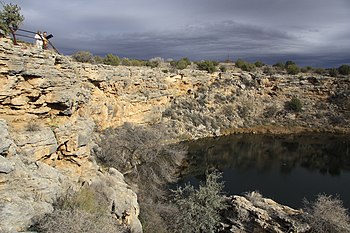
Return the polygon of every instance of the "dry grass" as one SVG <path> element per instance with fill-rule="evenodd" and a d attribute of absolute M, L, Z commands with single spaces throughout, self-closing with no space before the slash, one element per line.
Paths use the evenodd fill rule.
<path fill-rule="evenodd" d="M 52 233 L 50 232 L 61 233 L 121 233 L 128 232 L 128 228 L 117 224 L 117 222 L 109 212 L 108 203 L 104 196 L 91 187 L 86 187 L 79 192 L 60 198 L 57 202 L 52 213 L 46 215 L 37 221 L 35 225 L 30 230 L 42 233 Z"/>
<path fill-rule="evenodd" d="M 320 194 L 314 202 L 304 201 L 305 205 L 305 218 L 311 228 L 311 232 L 316 233 L 343 233 L 350 232 L 350 218 L 347 211 L 343 206 L 342 201 L 338 197 L 334 197 L 329 195 Z"/>

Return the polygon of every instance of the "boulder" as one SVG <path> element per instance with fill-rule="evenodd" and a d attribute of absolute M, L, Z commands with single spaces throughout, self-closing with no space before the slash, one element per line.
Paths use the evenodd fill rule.
<path fill-rule="evenodd" d="M 13 171 L 14 169 L 14 163 L 12 163 L 2 156 L 0 154 L 0 173 L 4 173 L 7 174 Z"/>
<path fill-rule="evenodd" d="M 300 233 L 309 232 L 310 228 L 302 219 L 302 211 L 293 209 L 287 206 L 282 205 L 270 199 L 261 197 L 260 193 L 252 192 L 244 196 L 238 196 L 236 195 L 228 197 L 227 202 L 228 207 L 224 214 L 223 214 L 226 220 L 222 223 L 220 232 L 257 232 L 280 233 L 291 232 Z"/>
<path fill-rule="evenodd" d="M 58 145 L 54 134 L 50 127 L 46 127 L 36 126 L 36 127 L 24 129 L 25 130 L 12 132 L 12 137 L 14 141 L 23 154 L 31 161 L 35 161 L 52 154 L 57 150 Z"/>

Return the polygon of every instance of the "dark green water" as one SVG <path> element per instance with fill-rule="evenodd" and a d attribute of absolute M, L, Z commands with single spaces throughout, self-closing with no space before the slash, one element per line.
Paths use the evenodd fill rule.
<path fill-rule="evenodd" d="M 196 186 L 199 181 L 204 181 L 206 170 L 215 168 L 223 172 L 223 179 L 225 183 L 225 193 L 230 194 L 241 194 L 249 191 L 258 190 L 263 196 L 271 198 L 283 204 L 296 208 L 302 207 L 303 198 L 313 200 L 318 193 L 337 195 L 343 200 L 345 207 L 350 208 L 350 135 L 312 135 L 234 135 L 210 139 L 204 139 L 188 143 L 189 149 L 188 165 L 183 171 L 183 180 L 179 183 L 189 182 Z"/>

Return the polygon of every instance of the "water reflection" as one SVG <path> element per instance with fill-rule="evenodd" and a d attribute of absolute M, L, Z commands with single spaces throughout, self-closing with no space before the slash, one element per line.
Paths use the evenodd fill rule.
<path fill-rule="evenodd" d="M 188 143 L 189 149 L 188 163 L 183 172 L 184 179 L 193 181 L 204 180 L 205 170 L 212 168 L 216 168 L 224 172 L 224 177 L 228 193 L 234 194 L 257 189 L 265 195 L 296 207 L 300 206 L 303 197 L 311 198 L 319 192 L 323 192 L 331 194 L 339 194 L 350 208 L 350 200 L 345 201 L 344 196 L 350 197 L 350 188 L 348 188 L 350 180 L 350 135 L 313 135 L 234 135 L 211 139 L 204 139 Z"/>

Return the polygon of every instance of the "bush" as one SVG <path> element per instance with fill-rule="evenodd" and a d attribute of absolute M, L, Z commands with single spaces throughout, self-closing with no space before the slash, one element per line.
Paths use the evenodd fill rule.
<path fill-rule="evenodd" d="M 320 75 L 325 75 L 327 73 L 325 69 L 323 68 L 317 68 L 313 71 L 316 73 Z"/>
<path fill-rule="evenodd" d="M 287 109 L 295 112 L 301 112 L 302 108 L 302 104 L 300 100 L 297 97 L 293 97 L 286 105 Z"/>
<path fill-rule="evenodd" d="M 333 77 L 337 77 L 339 73 L 337 69 L 336 68 L 332 68 L 328 70 L 329 75 Z"/>
<path fill-rule="evenodd" d="M 111 54 L 107 54 L 105 58 L 103 59 L 103 63 L 107 65 L 118 66 L 120 63 L 120 58 L 118 56 Z"/>
<path fill-rule="evenodd" d="M 273 67 L 275 67 L 282 70 L 285 69 L 285 65 L 281 62 L 278 62 L 274 64 Z"/>
<path fill-rule="evenodd" d="M 276 73 L 275 68 L 269 66 L 265 66 L 263 69 L 263 72 L 268 75 L 271 75 L 275 73 L 275 71 Z"/>
<path fill-rule="evenodd" d="M 144 226 L 144 232 L 166 232 L 165 229 L 170 224 L 166 224 L 165 219 L 172 211 L 174 207 L 164 202 L 165 198 L 164 185 L 177 180 L 175 174 L 181 163 L 186 151 L 184 147 L 179 145 L 164 145 L 164 142 L 171 137 L 165 128 L 159 125 L 154 125 L 150 127 L 137 126 L 126 123 L 121 127 L 113 129 L 108 129 L 104 131 L 99 144 L 100 149 L 94 149 L 99 162 L 103 163 L 103 165 L 112 166 L 116 168 L 123 173 L 128 182 L 133 184 L 137 189 L 138 198 L 140 206 L 140 218 Z M 158 230 L 162 227 L 162 231 Z"/>
<path fill-rule="evenodd" d="M 222 178 L 222 173 L 215 171 L 206 175 L 206 184 L 201 184 L 197 190 L 192 185 L 186 185 L 182 189 L 180 186 L 177 190 L 173 190 L 174 194 L 174 202 L 178 209 L 180 214 L 175 216 L 174 232 L 215 232 L 216 229 L 220 220 L 220 211 L 226 208 L 225 202 L 225 198 L 222 194 L 224 184 L 218 180 Z"/>
<path fill-rule="evenodd" d="M 155 68 L 159 66 L 161 64 L 157 61 L 147 61 L 146 64 L 146 66 L 153 68 Z"/>
<path fill-rule="evenodd" d="M 292 61 L 288 60 L 290 61 L 286 61 L 284 67 L 286 68 L 291 65 L 296 65 L 296 63 Z"/>
<path fill-rule="evenodd" d="M 200 70 L 204 70 L 210 73 L 213 73 L 217 71 L 216 65 L 217 67 L 218 63 L 219 62 L 214 61 L 210 61 L 206 60 L 208 61 L 202 61 L 197 63 L 197 68 Z"/>
<path fill-rule="evenodd" d="M 255 65 L 251 63 L 241 60 L 243 59 L 238 59 L 235 63 L 236 67 L 240 68 L 244 71 L 253 71 L 251 70 L 255 69 Z"/>
<path fill-rule="evenodd" d="M 78 62 L 89 63 L 91 63 L 93 61 L 93 57 L 92 53 L 91 53 L 88 51 L 79 51 L 75 53 L 72 56 L 73 59 Z"/>
<path fill-rule="evenodd" d="M 132 66 L 132 65 L 131 61 L 127 58 L 123 58 L 121 61 L 121 65 L 126 66 Z"/>
<path fill-rule="evenodd" d="M 40 219 L 37 222 L 31 229 L 40 233 L 48 233 L 52 232 L 59 233 L 78 233 L 82 232 L 91 233 L 103 233 L 122 232 L 126 232 L 127 229 L 117 224 L 116 220 L 112 218 L 111 214 L 109 213 L 108 202 L 103 196 L 94 189 L 90 187 L 86 187 L 71 196 L 67 196 L 60 199 L 54 207 L 54 211 Z"/>
<path fill-rule="evenodd" d="M 301 69 L 300 67 L 300 72 L 304 73 L 308 73 L 309 72 L 306 67 L 302 67 Z"/>
<path fill-rule="evenodd" d="M 286 70 L 288 74 L 294 75 L 299 73 L 300 71 L 299 67 L 295 64 L 291 64 L 287 66 L 286 65 Z"/>
<path fill-rule="evenodd" d="M 109 215 L 99 215 L 79 210 L 63 210 L 59 209 L 50 214 L 46 215 L 35 227 L 33 230 L 40 233 L 49 233 L 53 232 L 58 233 L 82 233 L 80 232 L 89 233 L 105 233 L 126 232 L 126 230 L 123 230 L 122 227 L 117 225 L 115 220 Z"/>
<path fill-rule="evenodd" d="M 103 64 L 104 62 L 104 58 L 103 58 L 100 56 L 94 56 L 93 58 L 93 62 L 97 64 Z"/>
<path fill-rule="evenodd" d="M 244 65 L 243 64 L 247 63 L 245 61 L 241 59 L 237 59 L 235 63 L 235 66 L 239 68 L 240 68 Z"/>
<path fill-rule="evenodd" d="M 271 105 L 273 106 L 269 106 L 265 108 L 264 117 L 268 118 L 272 118 L 275 117 L 275 116 L 278 111 L 278 109 L 276 105 Z"/>
<path fill-rule="evenodd" d="M 242 65 L 241 69 L 244 71 L 253 71 L 255 69 L 255 65 L 250 63 L 246 63 Z"/>
<path fill-rule="evenodd" d="M 311 228 L 311 232 L 324 233 L 332 232 L 333 233 L 350 232 L 350 218 L 346 210 L 343 206 L 342 202 L 339 198 L 326 195 L 322 194 L 323 195 L 318 195 L 317 199 L 311 203 L 306 200 L 304 201 L 305 205 L 304 211 L 305 211 L 304 217 L 306 221 L 307 221 Z"/>
<path fill-rule="evenodd" d="M 223 65 L 222 64 L 219 68 L 220 71 L 222 72 L 226 72 L 227 71 L 227 67 Z"/>
<path fill-rule="evenodd" d="M 159 125 L 155 125 L 148 127 L 133 125 L 129 123 L 125 123 L 124 125 L 118 128 L 111 129 L 106 129 L 102 134 L 99 145 L 101 150 L 95 151 L 98 159 L 101 163 L 107 166 L 111 166 L 116 168 L 123 173 L 127 173 L 136 166 L 146 163 L 153 163 L 158 166 L 163 159 L 180 156 L 182 160 L 183 151 L 180 147 L 164 145 L 162 144 L 170 137 L 163 126 Z M 176 152 L 175 148 L 180 149 Z M 181 155 L 177 154 L 179 151 Z M 161 161 L 157 161 L 158 158 Z"/>
<path fill-rule="evenodd" d="M 178 145 L 164 145 L 164 141 L 171 138 L 164 127 L 159 125 L 154 125 L 150 127 L 137 126 L 127 123 L 121 127 L 112 129 L 108 129 L 104 131 L 99 144 L 99 149 L 95 149 L 96 156 L 99 162 L 106 166 L 115 167 L 124 174 L 126 179 L 131 183 L 138 185 L 138 193 L 144 198 L 139 198 L 142 201 L 163 199 L 162 185 L 176 181 L 175 174 L 186 152 L 185 147 Z"/>
<path fill-rule="evenodd" d="M 264 66 L 264 63 L 260 61 L 256 61 L 254 64 L 255 66 L 260 68 L 260 67 Z"/>
<path fill-rule="evenodd" d="M 187 58 L 183 58 L 177 61 L 172 61 L 170 62 L 171 66 L 177 69 L 182 70 L 188 67 L 191 63 L 189 59 Z"/>
<path fill-rule="evenodd" d="M 339 74 L 344 75 L 349 75 L 350 73 L 350 66 L 348 65 L 341 65 L 338 69 Z"/>
<path fill-rule="evenodd" d="M 309 73 L 313 72 L 313 68 L 310 66 L 305 66 L 307 67 L 303 67 L 299 70 L 303 73 Z"/>

